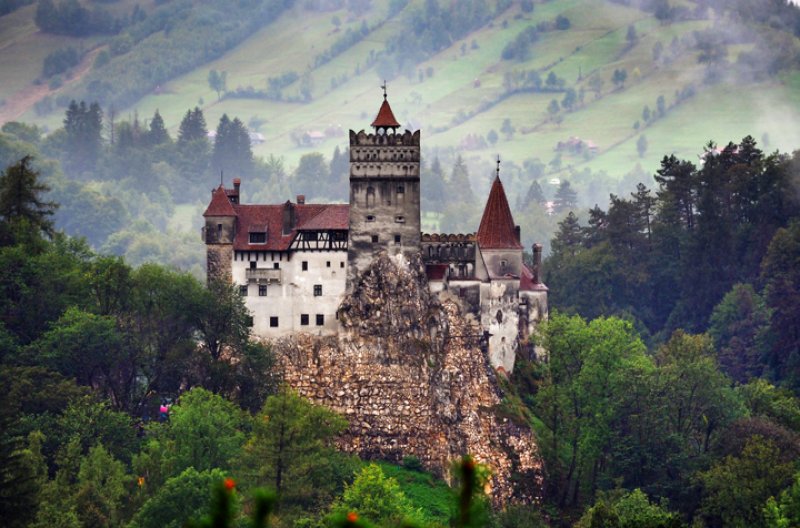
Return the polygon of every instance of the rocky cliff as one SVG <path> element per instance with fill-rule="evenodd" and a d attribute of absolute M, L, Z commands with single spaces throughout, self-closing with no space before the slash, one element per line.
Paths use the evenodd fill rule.
<path fill-rule="evenodd" d="M 301 394 L 342 414 L 349 420 L 350 427 L 340 440 L 341 447 L 365 457 L 399 461 L 405 456 L 417 456 L 425 466 L 446 478 L 451 462 L 467 452 L 492 468 L 491 495 L 497 506 L 512 501 L 532 502 L 538 500 L 542 487 L 542 472 L 535 439 L 530 430 L 498 415 L 502 394 L 486 354 L 481 348 L 481 336 L 477 324 L 463 315 L 457 299 L 430 293 L 421 260 L 415 255 L 409 263 L 402 255 L 392 258 L 384 254 L 373 260 L 341 305 L 339 317 L 343 330 L 337 338 L 322 339 L 305 334 L 274 343 L 287 383 Z"/>

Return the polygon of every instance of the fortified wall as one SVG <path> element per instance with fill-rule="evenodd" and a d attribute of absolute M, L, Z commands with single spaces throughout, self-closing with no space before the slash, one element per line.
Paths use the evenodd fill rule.
<path fill-rule="evenodd" d="M 339 440 L 340 448 L 367 458 L 378 458 L 400 462 L 404 456 L 417 456 L 425 467 L 446 478 L 452 462 L 467 452 L 492 469 L 491 496 L 497 506 L 513 502 L 536 502 L 542 497 L 542 466 L 532 431 L 501 415 L 502 393 L 481 339 L 485 339 L 473 315 L 465 314 L 458 299 L 450 294 L 431 294 L 419 253 L 408 259 L 401 253 L 390 257 L 385 251 L 374 259 L 342 302 L 338 315 L 343 329 L 338 337 L 318 338 L 302 333 L 273 344 L 283 368 L 286 382 L 302 395 L 343 415 L 351 426 Z"/>

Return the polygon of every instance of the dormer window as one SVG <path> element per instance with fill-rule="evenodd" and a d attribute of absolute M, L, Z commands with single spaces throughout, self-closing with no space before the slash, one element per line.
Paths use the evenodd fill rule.
<path fill-rule="evenodd" d="M 267 232 L 249 232 L 249 244 L 265 244 L 267 240 Z"/>

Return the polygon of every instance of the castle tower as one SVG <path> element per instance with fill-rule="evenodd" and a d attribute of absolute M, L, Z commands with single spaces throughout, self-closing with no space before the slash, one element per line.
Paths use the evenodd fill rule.
<path fill-rule="evenodd" d="M 398 133 L 399 125 L 388 102 L 384 85 L 384 100 L 372 125 L 373 133 L 350 131 L 350 197 L 348 253 L 348 289 L 350 289 L 354 278 L 368 266 L 373 256 L 384 249 L 391 255 L 401 253 L 409 255 L 420 251 L 420 131 Z"/>
<path fill-rule="evenodd" d="M 236 224 L 237 214 L 231 202 L 238 202 L 238 181 L 234 180 L 235 188 L 233 192 L 228 193 L 222 184 L 212 192 L 212 200 L 204 213 L 205 225 L 203 229 L 203 239 L 207 247 L 207 278 L 209 280 L 220 279 L 230 283 L 232 276 L 233 244 L 236 233 Z"/>

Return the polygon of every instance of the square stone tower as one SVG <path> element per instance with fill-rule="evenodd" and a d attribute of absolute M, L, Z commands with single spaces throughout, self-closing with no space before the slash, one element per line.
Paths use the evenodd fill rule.
<path fill-rule="evenodd" d="M 348 290 L 352 287 L 353 279 L 368 266 L 374 255 L 385 249 L 391 255 L 401 253 L 409 255 L 420 251 L 420 131 L 398 133 L 400 125 L 395 118 L 387 100 L 384 88 L 384 99 L 377 116 L 371 125 L 375 131 L 371 133 L 350 131 L 350 197 L 348 253 Z"/>

